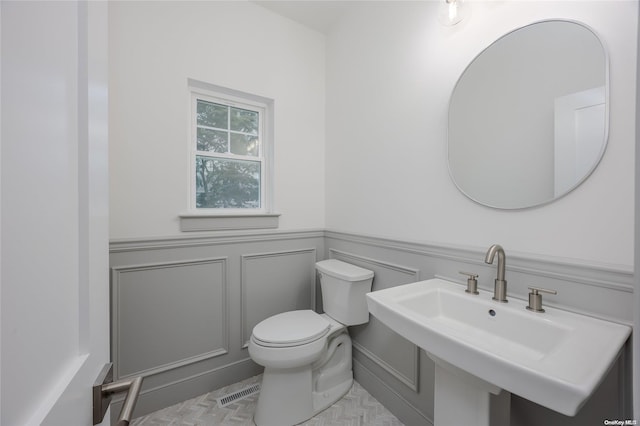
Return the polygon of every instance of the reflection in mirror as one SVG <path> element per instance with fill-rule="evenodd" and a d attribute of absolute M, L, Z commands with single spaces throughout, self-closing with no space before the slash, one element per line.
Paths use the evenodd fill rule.
<path fill-rule="evenodd" d="M 448 153 L 451 176 L 460 190 L 473 200 L 491 207 L 509 209 L 525 208 L 546 203 L 564 195 L 583 182 L 596 167 L 605 150 L 608 127 L 608 59 L 602 43 L 590 28 L 574 22 L 554 20 L 536 23 L 516 30 L 502 37 L 478 55 L 466 69 L 455 86 L 449 108 Z"/>

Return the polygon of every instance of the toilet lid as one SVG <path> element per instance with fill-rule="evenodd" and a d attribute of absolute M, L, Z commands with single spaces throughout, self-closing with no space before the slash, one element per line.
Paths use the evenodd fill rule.
<path fill-rule="evenodd" d="M 261 344 L 265 346 L 295 346 L 300 345 L 314 341 L 322 337 L 328 333 L 330 328 L 330 323 L 318 314 L 311 310 L 299 310 L 278 314 L 264 320 L 255 326 L 253 330 L 253 337 Z"/>

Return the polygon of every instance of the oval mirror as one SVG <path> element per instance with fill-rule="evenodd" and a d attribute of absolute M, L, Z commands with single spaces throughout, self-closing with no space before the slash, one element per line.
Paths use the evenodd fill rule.
<path fill-rule="evenodd" d="M 484 205 L 505 209 L 519 209 L 547 203 L 568 193 L 588 177 L 598 164 L 605 150 L 608 131 L 608 59 L 603 44 L 590 28 L 575 22 L 555 20 L 535 23 L 516 30 L 500 38 L 478 55 L 464 71 L 454 88 L 449 106 L 448 155 L 450 173 L 458 188 L 471 199 Z"/>

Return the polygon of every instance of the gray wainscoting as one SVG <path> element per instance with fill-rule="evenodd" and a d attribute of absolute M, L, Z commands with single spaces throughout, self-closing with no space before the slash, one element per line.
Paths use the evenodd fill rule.
<path fill-rule="evenodd" d="M 299 231 L 230 232 L 174 238 L 112 241 L 110 251 L 112 298 L 112 354 L 117 378 L 140 375 L 146 378 L 136 414 L 141 415 L 230 384 L 260 373 L 262 369 L 249 359 L 247 345 L 253 326 L 263 319 L 280 312 L 317 307 L 321 311 L 321 300 L 314 267 L 316 260 L 336 258 L 374 271 L 373 291 L 434 277 L 439 277 L 463 283 L 466 279 L 458 271 L 478 272 L 480 288 L 491 290 L 496 273 L 495 265 L 486 265 L 483 261 L 486 248 L 452 247 L 323 230 Z M 360 383 L 408 426 L 431 425 L 433 420 L 434 365 L 422 350 L 393 332 L 372 316 L 368 324 L 349 328 L 354 344 L 354 374 Z M 525 299 L 530 285 L 556 289 L 559 295 L 545 298 L 545 304 L 627 324 L 632 322 L 633 273 L 615 266 L 586 264 L 513 253 L 506 247 L 508 296 Z M 575 418 L 566 417 L 512 395 L 512 426 L 603 424 L 603 419 L 631 419 L 631 399 L 630 348 L 625 348 L 620 359 L 594 395 Z M 112 409 L 120 410 L 117 402 Z"/>
<path fill-rule="evenodd" d="M 407 425 L 431 425 L 433 417 L 434 364 L 425 354 L 372 318 L 369 324 L 351 328 L 354 345 L 354 372 L 357 381 Z M 465 284 L 466 280 L 458 271 L 470 271 L 480 275 L 479 286 L 486 290 L 492 290 L 497 266 L 484 264 L 485 249 L 477 248 L 441 246 L 330 231 L 325 231 L 325 257 L 340 259 L 375 271 L 373 291 L 414 281 L 438 277 Z M 507 261 L 508 297 L 526 299 L 529 285 L 557 289 L 559 295 L 545 298 L 545 304 L 630 325 L 632 312 L 633 273 L 610 265 L 579 264 L 556 259 L 535 257 L 511 253 L 506 246 Z M 630 348 L 625 348 L 620 358 L 593 396 L 575 417 L 566 417 L 512 394 L 511 424 L 515 426 L 570 425 L 601 424 L 606 419 L 631 419 L 631 365 Z M 456 423 L 454 412 L 451 425 Z"/>
<path fill-rule="evenodd" d="M 224 355 L 229 353 L 227 297 L 226 257 L 184 262 L 168 262 L 129 266 L 112 267 L 112 315 L 114 319 L 112 331 L 112 354 L 114 362 L 114 374 L 120 378 L 140 375 L 147 376 L 154 375 L 186 365 Z M 200 336 L 197 340 L 192 336 Z"/>
<path fill-rule="evenodd" d="M 314 263 L 324 254 L 324 231 L 289 232 L 223 233 L 215 236 L 118 241 L 112 241 L 110 247 L 111 285 L 111 349 L 115 379 L 143 375 L 144 383 L 135 416 L 142 415 L 261 373 L 263 369 L 250 360 L 246 347 L 253 327 L 262 320 L 277 313 L 297 309 L 315 309 L 316 279 Z M 113 406 L 114 413 L 121 409 L 121 397 Z"/>

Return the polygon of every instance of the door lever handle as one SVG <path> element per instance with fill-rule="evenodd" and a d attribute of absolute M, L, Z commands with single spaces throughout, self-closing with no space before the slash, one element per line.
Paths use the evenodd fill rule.
<path fill-rule="evenodd" d="M 143 378 L 139 376 L 134 378 L 124 379 L 113 382 L 113 363 L 107 363 L 102 369 L 93 387 L 93 425 L 101 423 L 108 408 L 113 394 L 127 392 L 116 426 L 128 426 L 131 420 L 134 409 L 142 386 Z"/>

